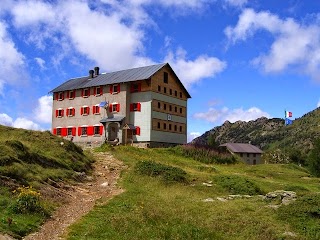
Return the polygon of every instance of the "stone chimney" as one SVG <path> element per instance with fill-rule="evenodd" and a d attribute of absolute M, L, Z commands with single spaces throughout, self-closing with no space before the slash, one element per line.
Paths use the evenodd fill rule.
<path fill-rule="evenodd" d="M 99 67 L 94 67 L 94 75 L 97 76 L 99 75 Z"/>
<path fill-rule="evenodd" d="M 94 76 L 94 70 L 89 70 L 89 78 L 93 78 Z"/>

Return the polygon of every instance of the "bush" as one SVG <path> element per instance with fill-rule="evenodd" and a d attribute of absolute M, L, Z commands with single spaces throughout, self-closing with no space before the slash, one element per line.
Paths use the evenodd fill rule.
<path fill-rule="evenodd" d="M 40 213 L 46 215 L 49 213 L 42 207 L 40 200 L 40 193 L 31 187 L 19 187 L 18 190 L 18 194 L 17 199 L 13 204 L 11 207 L 14 213 L 20 214 L 23 213 L 23 214 L 28 213 Z"/>
<path fill-rule="evenodd" d="M 307 160 L 307 164 L 310 171 L 314 176 L 319 177 L 320 177 L 320 139 L 316 139 L 314 143 L 314 147 L 311 151 Z"/>
<path fill-rule="evenodd" d="M 278 210 L 278 217 L 282 220 L 286 221 L 291 224 L 294 228 L 309 239 L 320 239 L 320 194 L 309 194 L 297 199 L 297 200 L 288 205 L 282 205 Z"/>
<path fill-rule="evenodd" d="M 168 183 L 171 182 L 177 182 L 186 183 L 187 181 L 187 173 L 183 170 L 179 168 L 154 162 L 155 161 L 140 161 L 136 164 L 135 169 L 135 171 L 140 174 L 149 176 L 154 177 L 161 176 L 164 181 Z"/>
<path fill-rule="evenodd" d="M 205 146 L 183 145 L 185 146 L 178 146 L 172 149 L 175 153 L 183 156 L 192 158 L 197 161 L 207 164 L 217 163 L 218 164 L 233 164 L 237 162 L 236 158 L 233 155 L 225 153 L 220 153 L 213 149 L 213 148 L 206 146 Z"/>
<path fill-rule="evenodd" d="M 222 187 L 227 190 L 232 194 L 237 194 L 256 195 L 263 194 L 262 190 L 254 183 L 247 179 L 243 177 L 239 176 L 235 176 L 231 175 L 232 176 L 228 176 L 224 175 L 226 176 L 216 176 L 215 178 L 215 182 Z"/>

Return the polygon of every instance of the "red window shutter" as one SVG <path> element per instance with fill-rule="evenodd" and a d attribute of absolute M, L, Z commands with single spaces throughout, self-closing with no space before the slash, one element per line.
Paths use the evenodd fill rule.
<path fill-rule="evenodd" d="M 55 100 L 58 100 L 58 93 L 56 91 L 55 96 Z"/>
<path fill-rule="evenodd" d="M 87 112 L 89 116 L 90 113 L 90 109 L 91 108 L 87 107 Z"/>
<path fill-rule="evenodd" d="M 100 86 L 100 92 L 102 96 L 103 93 L 103 86 Z"/>
<path fill-rule="evenodd" d="M 81 91 L 81 95 L 83 98 L 84 94 L 84 89 L 82 89 Z"/>
<path fill-rule="evenodd" d="M 64 109 L 62 109 L 61 111 L 61 115 L 63 118 L 64 114 Z"/>
<path fill-rule="evenodd" d="M 117 104 L 117 112 L 120 112 L 120 104 Z"/>
<path fill-rule="evenodd" d="M 81 107 L 81 115 L 83 115 L 83 107 Z"/>
<path fill-rule="evenodd" d="M 76 136 L 76 127 L 73 127 L 72 130 L 72 136 Z"/>
<path fill-rule="evenodd" d="M 94 89 L 94 97 L 96 94 L 96 89 L 97 87 L 92 88 Z"/>
<path fill-rule="evenodd" d="M 92 126 L 88 126 L 87 131 L 87 135 L 93 135 L 94 131 L 94 127 Z"/>
<path fill-rule="evenodd" d="M 95 110 L 95 106 L 92 106 L 92 113 L 95 114 L 96 113 Z"/>
<path fill-rule="evenodd" d="M 114 93 L 113 92 L 113 87 L 114 86 L 110 85 L 110 94 Z"/>
<path fill-rule="evenodd" d="M 75 108 L 73 108 L 72 111 L 72 115 L 75 116 Z"/>
<path fill-rule="evenodd" d="M 60 99 L 64 100 L 64 92 L 62 92 L 62 98 Z"/>
<path fill-rule="evenodd" d="M 138 105 L 138 111 L 141 111 L 141 103 L 136 104 Z"/>
<path fill-rule="evenodd" d="M 138 85 L 138 90 L 140 93 L 141 89 L 141 82 L 139 82 Z"/>
<path fill-rule="evenodd" d="M 67 128 L 62 128 L 61 131 L 61 135 L 63 136 L 67 136 Z"/>
<path fill-rule="evenodd" d="M 90 95 L 90 88 L 88 88 L 88 98 Z"/>
<path fill-rule="evenodd" d="M 57 129 L 55 127 L 53 130 L 53 134 L 56 135 L 57 133 Z"/>
<path fill-rule="evenodd" d="M 78 127 L 78 136 L 82 136 L 81 135 L 82 130 L 81 127 Z"/>
<path fill-rule="evenodd" d="M 99 134 L 102 135 L 103 133 L 103 126 L 100 126 L 100 129 Z"/>
<path fill-rule="evenodd" d="M 136 127 L 136 135 L 140 135 L 140 127 Z"/>
<path fill-rule="evenodd" d="M 67 98 L 69 98 L 70 94 L 69 95 L 70 91 L 67 91 Z"/>
<path fill-rule="evenodd" d="M 132 102 L 130 105 L 130 111 L 134 111 L 134 104 Z"/>
<path fill-rule="evenodd" d="M 110 105 L 109 103 L 109 112 L 112 112 L 112 108 L 113 108 L 111 103 Z"/>
<path fill-rule="evenodd" d="M 56 110 L 56 117 L 58 117 L 58 110 Z"/>
<path fill-rule="evenodd" d="M 120 82 L 118 85 L 118 94 L 120 91 Z"/>

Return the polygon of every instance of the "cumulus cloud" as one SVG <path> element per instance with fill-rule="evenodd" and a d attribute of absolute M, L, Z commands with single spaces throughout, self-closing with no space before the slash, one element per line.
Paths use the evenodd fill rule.
<path fill-rule="evenodd" d="M 170 63 L 173 68 L 180 79 L 187 88 L 191 85 L 195 83 L 204 78 L 213 77 L 217 74 L 223 71 L 227 66 L 226 62 L 222 61 L 217 58 L 204 55 L 199 56 L 193 60 L 186 60 L 186 51 L 181 48 L 176 51 L 175 55 L 173 52 L 169 52 L 164 61 Z"/>
<path fill-rule="evenodd" d="M 34 112 L 36 116 L 36 118 L 35 120 L 42 123 L 51 123 L 52 121 L 52 96 L 45 95 L 45 96 L 40 97 L 38 100 L 38 104 Z"/>
<path fill-rule="evenodd" d="M 202 112 L 196 113 L 192 116 L 196 119 L 200 119 L 205 120 L 212 123 L 220 124 L 227 120 L 231 122 L 235 122 L 239 120 L 246 121 L 254 120 L 260 117 L 265 117 L 270 118 L 270 116 L 267 112 L 263 112 L 263 111 L 256 107 L 252 107 L 246 110 L 242 108 L 234 109 L 229 109 L 226 107 L 221 108 L 223 109 L 212 108 L 208 108 L 210 109 L 206 112 Z"/>
<path fill-rule="evenodd" d="M 188 140 L 186 141 L 190 142 L 194 139 L 202 135 L 201 134 L 200 132 L 190 132 L 188 135 Z"/>
<path fill-rule="evenodd" d="M 3 95 L 3 89 L 5 84 L 10 84 L 15 85 L 19 79 L 19 83 L 20 85 L 23 79 L 24 59 L 24 55 L 19 52 L 11 38 L 8 35 L 7 31 L 7 27 L 4 22 L 0 22 L 0 95 Z M 8 74 L 10 77 L 8 78 Z"/>
<path fill-rule="evenodd" d="M 3 125 L 18 128 L 20 128 L 32 130 L 42 130 L 39 124 L 36 123 L 28 119 L 24 118 L 18 118 L 15 120 L 8 115 L 4 113 L 0 113 L 0 124 Z"/>
<path fill-rule="evenodd" d="M 281 72 L 291 67 L 308 75 L 315 79 L 320 80 L 320 28 L 315 18 L 314 23 L 309 23 L 308 25 L 299 23 L 293 19 L 289 18 L 283 20 L 276 15 L 265 11 L 257 12 L 252 9 L 245 9 L 239 17 L 237 24 L 233 27 L 229 26 L 225 29 L 225 33 L 231 44 L 233 44 L 238 41 L 244 41 L 248 38 L 253 36 L 259 30 L 264 30 L 272 34 L 274 40 L 268 53 L 262 53 L 251 62 L 257 66 L 261 66 L 265 72 Z"/>

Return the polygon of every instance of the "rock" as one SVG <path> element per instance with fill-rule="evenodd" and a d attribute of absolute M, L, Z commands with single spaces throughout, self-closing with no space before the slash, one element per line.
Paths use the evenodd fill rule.
<path fill-rule="evenodd" d="M 102 187 L 106 187 L 110 185 L 109 184 L 108 182 L 105 182 L 101 184 Z"/>
<path fill-rule="evenodd" d="M 216 199 L 222 202 L 225 202 L 229 200 L 226 199 L 221 197 L 217 197 Z"/>
<path fill-rule="evenodd" d="M 208 187 L 212 187 L 213 185 L 208 183 L 204 183 L 202 184 Z"/>
<path fill-rule="evenodd" d="M 206 202 L 213 202 L 215 200 L 211 198 L 208 198 L 201 201 Z"/>
<path fill-rule="evenodd" d="M 297 235 L 295 233 L 286 231 L 286 232 L 283 233 L 283 235 L 287 236 L 296 237 Z"/>

